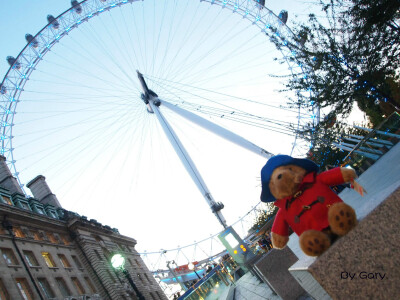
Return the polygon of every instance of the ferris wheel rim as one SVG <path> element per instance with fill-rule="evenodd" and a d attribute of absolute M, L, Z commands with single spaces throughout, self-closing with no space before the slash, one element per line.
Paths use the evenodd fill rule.
<path fill-rule="evenodd" d="M 48 50 L 44 49 L 44 52 L 39 53 L 35 60 L 31 63 L 26 72 L 20 75 L 22 76 L 15 90 L 8 107 L 3 107 L 2 124 L 2 155 L 4 155 L 5 149 L 9 149 L 11 159 L 10 163 L 13 170 L 13 175 L 16 177 L 24 192 L 23 185 L 19 178 L 17 169 L 15 165 L 14 155 L 12 145 L 12 137 L 13 121 L 20 95 L 23 91 L 24 86 L 36 66 L 48 52 L 49 49 L 56 45 L 58 41 L 68 34 L 70 30 L 77 28 L 82 23 L 84 19 L 88 20 L 96 15 L 91 15 L 89 19 L 87 15 L 75 25 L 65 28 L 61 34 L 55 35 L 53 40 L 45 46 Z M 224 8 L 229 8 L 234 12 L 243 12 L 243 17 L 252 16 L 250 13 L 240 7 L 235 9 L 235 5 L 240 2 L 250 3 L 253 0 L 231 1 L 207 0 L 200 0 L 200 2 L 208 2 L 211 4 L 216 4 Z M 11 72 L 16 69 L 16 63 L 25 58 L 24 55 L 32 47 L 31 42 L 28 42 L 15 59 L 15 63 L 11 65 L 3 79 L 0 86 L 3 87 Z M 117 1 L 114 1 L 113 4 L 103 6 L 101 12 L 97 9 L 98 13 L 96 16 L 109 9 L 126 4 L 131 4 L 140 0 L 121 0 Z M 62 18 L 71 12 L 74 13 L 75 7 L 71 7 L 54 18 L 61 24 Z M 48 30 L 52 31 L 53 21 L 42 28 L 34 37 L 34 39 L 40 38 L 41 34 Z M 266 9 L 269 15 L 273 16 L 274 20 L 280 22 L 279 17 L 275 15 L 272 11 L 265 7 L 258 10 Z M 90 2 L 105 3 L 108 1 L 94 0 L 85 0 L 78 4 L 80 5 L 84 5 Z M 253 25 L 256 25 L 261 19 L 260 15 L 254 15 Z M 293 34 L 288 26 L 281 21 L 282 26 L 287 29 Z M 9 148 L 5 147 L 7 137 L 9 140 Z M 5 134 L 9 126 L 10 129 L 9 134 Z M 288 60 L 286 55 L 282 53 L 285 59 Z M 266 31 L 268 29 L 265 24 L 264 26 Z M 258 4 L 254 0 L 254 5 Z"/>

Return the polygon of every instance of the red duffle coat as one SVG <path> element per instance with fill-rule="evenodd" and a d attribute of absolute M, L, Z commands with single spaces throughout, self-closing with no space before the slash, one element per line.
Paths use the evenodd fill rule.
<path fill-rule="evenodd" d="M 344 180 L 339 167 L 321 173 L 317 175 L 315 172 L 309 173 L 305 176 L 299 188 L 302 194 L 294 199 L 293 196 L 277 200 L 273 203 L 279 208 L 272 227 L 272 232 L 287 237 L 289 225 L 296 234 L 300 236 L 304 231 L 312 229 L 320 231 L 329 226 L 328 219 L 328 210 L 331 205 L 337 202 L 344 202 L 329 188 L 332 186 L 343 184 Z"/>

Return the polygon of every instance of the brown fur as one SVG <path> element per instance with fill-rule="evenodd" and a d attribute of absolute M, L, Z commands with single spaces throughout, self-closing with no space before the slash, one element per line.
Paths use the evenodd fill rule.
<path fill-rule="evenodd" d="M 289 239 L 289 237 L 288 236 L 284 236 L 271 232 L 271 238 L 272 244 L 274 248 L 281 249 L 285 247 Z"/>
<path fill-rule="evenodd" d="M 357 177 L 356 173 L 354 169 L 345 168 L 341 168 L 341 172 L 345 182 L 350 182 L 356 178 Z"/>
<path fill-rule="evenodd" d="M 351 229 L 355 227 L 357 223 L 356 214 L 353 208 L 345 203 L 341 202 L 342 203 L 336 203 L 329 208 L 328 215 L 328 219 L 331 230 L 337 235 L 342 236 L 348 233 Z"/>
<path fill-rule="evenodd" d="M 292 195 L 297 192 L 298 188 L 306 174 L 306 170 L 298 166 L 294 165 L 286 165 L 288 166 L 283 166 L 276 168 L 273 172 L 269 183 L 269 187 L 272 195 L 277 199 L 285 198 Z"/>
<path fill-rule="evenodd" d="M 308 230 L 304 232 L 303 232 L 299 238 L 300 247 L 306 255 L 313 256 L 318 256 L 320 255 L 330 247 L 331 243 L 329 238 L 328 235 L 320 231 L 314 230 Z"/>

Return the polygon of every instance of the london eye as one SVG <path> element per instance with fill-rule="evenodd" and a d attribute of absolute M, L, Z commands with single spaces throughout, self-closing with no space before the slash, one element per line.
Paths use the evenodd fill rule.
<path fill-rule="evenodd" d="M 26 45 L 18 55 L 6 58 L 10 66 L 1 84 L 1 154 L 5 156 L 12 172 L 22 186 L 39 173 L 43 174 L 65 208 L 79 213 L 85 211 L 88 216 L 119 228 L 121 233 L 136 238 L 140 249 L 160 250 L 173 248 L 182 253 L 180 246 L 206 239 L 221 228 L 185 170 L 163 132 L 162 128 L 141 97 L 143 90 L 137 75 L 139 69 L 150 90 L 171 107 L 187 111 L 239 135 L 271 153 L 284 153 L 302 157 L 309 146 L 297 136 L 298 129 L 313 123 L 316 117 L 312 106 L 288 106 L 287 102 L 296 96 L 282 90 L 281 78 L 295 72 L 303 72 L 284 42 L 295 38 L 286 24 L 287 13 L 277 16 L 262 3 L 253 0 L 189 1 L 183 4 L 175 0 L 154 1 L 116 0 L 86 0 L 81 2 L 73 1 L 71 7 L 57 16 L 48 15 L 45 26 L 37 33 L 26 33 Z M 259 171 L 266 158 L 255 155 L 207 131 L 161 104 L 160 109 L 192 157 L 215 199 L 224 203 L 224 215 L 230 225 L 259 204 Z M 272 35 L 283 41 L 279 51 L 270 40 Z M 282 64 L 276 57 L 285 59 Z"/>

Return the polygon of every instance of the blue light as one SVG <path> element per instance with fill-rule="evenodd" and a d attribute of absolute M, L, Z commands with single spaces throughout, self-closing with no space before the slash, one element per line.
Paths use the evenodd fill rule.
<path fill-rule="evenodd" d="M 76 24 L 80 24 L 82 21 L 83 20 L 78 20 L 76 23 Z"/>
<path fill-rule="evenodd" d="M 265 27 L 266 29 L 270 28 L 270 24 L 266 24 Z"/>
<path fill-rule="evenodd" d="M 58 41 L 60 39 L 60 35 L 57 35 L 56 38 Z"/>
<path fill-rule="evenodd" d="M 261 19 L 260 18 L 258 15 L 255 20 L 255 22 L 257 22 Z"/>
<path fill-rule="evenodd" d="M 115 3 L 110 6 L 110 7 L 114 7 L 118 4 Z"/>
<path fill-rule="evenodd" d="M 98 12 L 103 12 L 104 10 L 104 8 L 100 8 L 102 9 L 98 10 Z"/>
<path fill-rule="evenodd" d="M 92 14 L 90 14 L 86 17 L 90 18 L 94 15 Z"/>
<path fill-rule="evenodd" d="M 69 27 L 65 29 L 67 33 L 68 32 L 71 30 L 71 27 Z"/>
<path fill-rule="evenodd" d="M 234 10 L 236 11 L 238 9 L 238 5 L 236 4 L 235 3 Z"/>
<path fill-rule="evenodd" d="M 0 138 L 0 140 L 4 140 L 8 137 L 3 135 L 2 135 Z"/>

